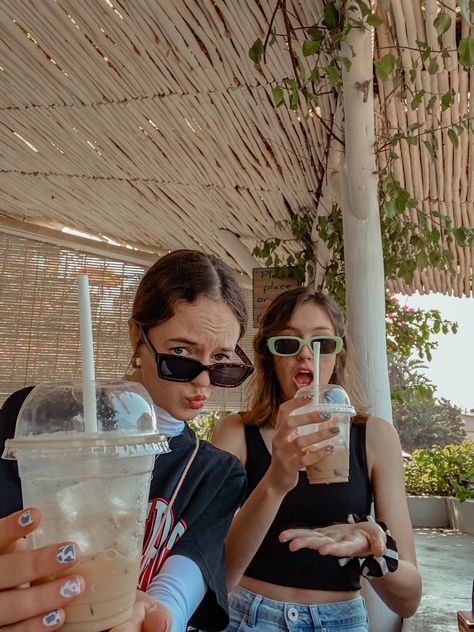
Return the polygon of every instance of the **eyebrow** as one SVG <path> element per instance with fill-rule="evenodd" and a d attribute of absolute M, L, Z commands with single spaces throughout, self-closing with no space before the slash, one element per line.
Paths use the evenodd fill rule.
<path fill-rule="evenodd" d="M 333 335 L 330 328 L 328 327 L 318 327 L 313 330 L 315 333 L 312 335 L 317 335 L 317 332 L 323 333 L 328 333 L 329 335 Z M 284 332 L 285 331 L 296 333 L 300 332 L 300 330 L 294 327 L 288 326 L 284 328 Z"/>
<path fill-rule="evenodd" d="M 201 348 L 203 346 L 194 340 L 183 338 L 178 338 L 174 339 L 172 338 L 167 341 L 167 345 L 174 345 L 178 346 L 181 345 L 185 345 L 193 347 L 197 349 Z M 227 352 L 231 353 L 235 351 L 235 348 L 227 347 L 220 347 L 220 351 Z"/>

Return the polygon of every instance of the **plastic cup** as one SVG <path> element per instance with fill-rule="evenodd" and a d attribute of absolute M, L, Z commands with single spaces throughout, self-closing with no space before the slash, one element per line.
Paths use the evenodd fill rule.
<path fill-rule="evenodd" d="M 66 632 L 99 632 L 124 622 L 131 615 L 136 593 L 150 480 L 156 456 L 169 450 L 166 438 L 158 432 L 153 403 L 145 389 L 135 382 L 97 380 L 96 391 L 98 433 L 85 433 L 82 383 L 42 384 L 33 389 L 20 409 L 14 438 L 7 441 L 3 457 L 18 460 L 24 506 L 38 506 L 42 515 L 41 525 L 28 537 L 28 547 L 34 549 L 50 544 L 71 540 L 79 544 L 82 554 L 81 563 L 55 576 L 42 578 L 39 583 L 70 575 L 82 575 L 86 582 L 85 590 L 78 599 L 65 607 L 66 617 L 62 630 Z"/>
<path fill-rule="evenodd" d="M 306 467 L 308 479 L 311 484 L 347 482 L 349 478 L 350 436 L 350 417 L 355 415 L 355 411 L 351 404 L 345 391 L 339 386 L 330 384 L 316 386 L 317 402 L 314 398 L 314 386 L 309 386 L 299 389 L 294 398 L 309 398 L 309 403 L 293 411 L 290 415 L 298 417 L 301 423 L 296 429 L 298 435 L 302 436 L 326 428 L 337 427 L 340 431 L 329 439 L 308 447 L 308 451 L 314 451 L 331 444 L 334 448 L 334 452 L 317 463 Z M 316 411 L 331 418 L 326 421 L 315 423 L 304 423 L 308 418 L 308 414 Z"/>

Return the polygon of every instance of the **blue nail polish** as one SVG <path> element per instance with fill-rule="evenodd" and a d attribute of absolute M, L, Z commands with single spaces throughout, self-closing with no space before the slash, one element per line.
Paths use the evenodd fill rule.
<path fill-rule="evenodd" d="M 79 578 L 75 577 L 67 580 L 61 585 L 60 592 L 61 596 L 65 598 L 69 598 L 80 594 L 81 590 L 81 586 Z"/>
<path fill-rule="evenodd" d="M 20 526 L 25 527 L 30 525 L 33 523 L 33 519 L 32 519 L 30 510 L 26 510 L 26 511 L 22 513 L 18 519 L 18 522 Z"/>
<path fill-rule="evenodd" d="M 63 546 L 58 549 L 56 555 L 57 561 L 62 564 L 68 564 L 76 561 L 77 559 L 76 550 L 74 544 L 69 544 L 64 546 Z"/>
<path fill-rule="evenodd" d="M 331 418 L 331 413 L 327 412 L 321 412 L 319 415 L 321 420 L 327 420 Z"/>
<path fill-rule="evenodd" d="M 326 454 L 332 454 L 334 451 L 334 447 L 332 446 L 327 446 L 325 449 Z"/>
<path fill-rule="evenodd" d="M 58 609 L 53 611 L 45 615 L 42 620 L 43 625 L 47 627 L 51 627 L 57 625 L 61 622 L 61 617 Z"/>

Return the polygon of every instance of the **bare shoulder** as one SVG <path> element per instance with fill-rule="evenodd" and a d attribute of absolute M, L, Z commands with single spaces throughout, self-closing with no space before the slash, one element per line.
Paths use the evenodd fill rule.
<path fill-rule="evenodd" d="M 227 451 L 237 456 L 244 465 L 246 461 L 246 447 L 244 426 L 240 414 L 224 416 L 215 426 L 211 438 L 211 442 L 214 446 Z"/>
<path fill-rule="evenodd" d="M 392 442 L 397 445 L 400 445 L 398 434 L 393 424 L 382 418 L 370 416 L 366 423 L 367 431 L 366 429 L 367 442 L 379 444 L 380 440 L 384 440 Z"/>
<path fill-rule="evenodd" d="M 385 419 L 371 416 L 366 423 L 366 445 L 369 470 L 376 466 L 380 466 L 384 464 L 388 467 L 392 467 L 395 462 L 401 462 L 402 458 L 402 453 L 401 446 L 398 434 L 393 425 Z"/>

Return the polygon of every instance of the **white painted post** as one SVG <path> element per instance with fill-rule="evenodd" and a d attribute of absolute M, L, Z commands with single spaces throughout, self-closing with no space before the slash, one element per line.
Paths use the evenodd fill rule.
<path fill-rule="evenodd" d="M 371 413 L 392 420 L 386 349 L 385 314 L 385 284 L 379 215 L 374 147 L 373 60 L 371 30 L 352 29 L 340 52 L 353 63 L 348 71 L 342 64 L 345 138 L 345 159 L 343 167 L 341 184 L 346 278 L 346 301 L 348 317 L 348 333 L 356 352 L 356 360 L 368 394 Z M 366 581 L 363 592 L 367 605 L 371 630 L 379 632 L 398 632 L 401 628 L 401 620 L 384 603 Z M 355 11 L 351 14 L 356 18 L 359 10 L 357 4 L 352 2 Z"/>
<path fill-rule="evenodd" d="M 341 54 L 352 61 L 349 71 L 342 64 L 345 140 L 345 156 L 341 182 L 346 280 L 346 298 L 348 318 L 348 331 L 356 352 L 356 357 L 363 382 L 367 390 L 371 413 L 388 420 L 392 419 L 386 348 L 385 315 L 385 285 L 379 214 L 374 144 L 373 65 L 371 30 L 352 29 L 342 47 Z M 353 6 L 358 10 L 358 6 L 354 1 Z M 349 12 L 356 18 L 357 13 Z"/>

